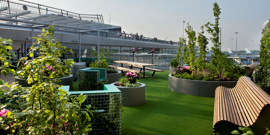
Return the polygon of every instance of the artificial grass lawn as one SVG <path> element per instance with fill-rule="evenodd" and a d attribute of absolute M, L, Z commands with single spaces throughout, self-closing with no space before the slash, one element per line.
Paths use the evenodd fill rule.
<path fill-rule="evenodd" d="M 146 84 L 145 102 L 143 105 L 131 107 L 122 107 L 122 135 L 147 134 L 152 134 L 156 135 L 163 134 L 190 135 L 209 135 L 213 134 L 212 124 L 213 122 L 214 98 L 201 97 L 195 96 L 186 95 L 178 93 L 171 91 L 168 87 L 168 77 L 169 71 L 155 73 L 154 78 L 143 78 L 138 81 Z M 77 81 L 73 83 L 73 89 L 78 89 Z M 145 75 L 149 76 L 153 73 L 150 72 Z"/>
<path fill-rule="evenodd" d="M 193 135 L 209 135 L 213 134 L 212 124 L 213 122 L 214 98 L 202 97 L 187 95 L 182 94 L 171 91 L 168 87 L 168 78 L 169 70 L 164 72 L 157 72 L 153 78 L 143 78 L 138 81 L 146 84 L 146 89 L 145 102 L 143 105 L 131 107 L 122 107 L 123 110 L 122 115 L 122 134 L 126 135 L 127 134 L 133 135 L 136 134 L 156 134 L 154 135 L 162 134 Z M 150 76 L 152 72 L 150 72 L 145 74 Z"/>

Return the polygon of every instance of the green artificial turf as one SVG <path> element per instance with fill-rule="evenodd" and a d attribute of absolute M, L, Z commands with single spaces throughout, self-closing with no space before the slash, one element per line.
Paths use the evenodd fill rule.
<path fill-rule="evenodd" d="M 131 135 L 138 134 L 151 134 L 155 135 L 164 134 L 189 135 L 209 135 L 213 134 L 212 124 L 213 122 L 214 98 L 202 97 L 187 95 L 182 94 L 171 91 L 168 87 L 168 77 L 169 71 L 163 72 L 157 72 L 153 78 L 143 78 L 138 81 L 146 84 L 146 89 L 145 102 L 143 105 L 131 107 L 122 107 L 123 110 L 122 115 L 122 134 L 126 135 L 127 134 Z M 149 76 L 152 74 L 150 72 L 145 74 Z"/>
<path fill-rule="evenodd" d="M 143 105 L 131 107 L 122 107 L 123 110 L 122 115 L 122 134 L 125 135 L 148 135 L 172 134 L 179 135 L 209 135 L 213 134 L 212 124 L 213 122 L 214 98 L 202 97 L 187 95 L 178 93 L 171 91 L 168 87 L 168 77 L 169 71 L 155 73 L 154 78 L 143 78 L 138 81 L 146 84 L 145 102 Z M 78 89 L 77 81 L 73 83 L 73 89 Z M 153 72 L 148 72 L 145 76 L 150 76 Z"/>

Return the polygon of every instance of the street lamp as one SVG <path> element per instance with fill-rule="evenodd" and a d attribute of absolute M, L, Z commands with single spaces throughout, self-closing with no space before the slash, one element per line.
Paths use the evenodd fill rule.
<path fill-rule="evenodd" d="M 236 36 L 236 54 L 237 52 L 237 36 L 238 32 L 235 32 Z"/>
<path fill-rule="evenodd" d="M 252 53 L 254 53 L 253 48 L 253 41 L 255 40 L 251 40 L 252 42 Z"/>
<path fill-rule="evenodd" d="M 184 31 L 184 25 L 185 21 L 183 21 L 183 39 L 184 37 L 184 33 L 185 29 Z"/>
<path fill-rule="evenodd" d="M 233 50 L 233 38 L 231 38 L 232 41 L 231 44 L 232 42 L 231 46 L 232 52 Z"/>

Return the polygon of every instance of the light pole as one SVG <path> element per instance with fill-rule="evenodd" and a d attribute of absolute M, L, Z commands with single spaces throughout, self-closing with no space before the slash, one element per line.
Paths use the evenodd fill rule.
<path fill-rule="evenodd" d="M 184 29 L 184 25 L 185 21 L 183 21 L 183 37 L 184 39 L 184 34 L 185 30 Z"/>
<path fill-rule="evenodd" d="M 236 54 L 237 52 L 237 36 L 238 32 L 235 32 L 236 36 Z"/>
<path fill-rule="evenodd" d="M 232 42 L 230 43 L 232 43 L 231 48 L 233 52 L 233 38 L 231 38 Z"/>
<path fill-rule="evenodd" d="M 253 41 L 255 40 L 251 40 L 252 42 L 252 53 L 254 53 L 253 48 Z"/>

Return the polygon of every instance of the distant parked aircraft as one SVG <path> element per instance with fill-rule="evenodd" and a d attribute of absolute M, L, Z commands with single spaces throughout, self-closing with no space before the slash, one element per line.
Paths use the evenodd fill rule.
<path fill-rule="evenodd" d="M 251 51 L 249 49 L 245 48 L 246 52 L 247 53 L 251 53 Z"/>
<path fill-rule="evenodd" d="M 231 49 L 229 48 L 228 47 L 228 52 L 231 53 L 233 53 Z"/>

